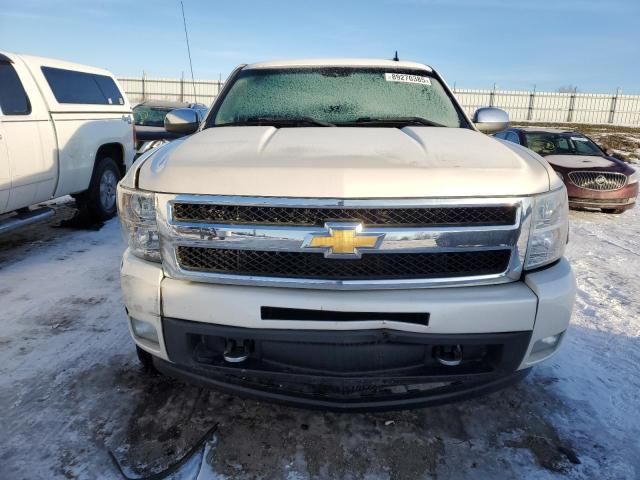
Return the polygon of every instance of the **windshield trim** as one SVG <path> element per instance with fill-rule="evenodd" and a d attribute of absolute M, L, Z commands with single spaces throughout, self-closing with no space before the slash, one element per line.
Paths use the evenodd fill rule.
<path fill-rule="evenodd" d="M 215 125 L 215 120 L 220 109 L 232 87 L 244 71 L 259 70 L 262 72 L 275 72 L 295 70 L 343 69 L 345 70 L 370 71 L 370 70 L 394 73 L 407 73 L 424 75 L 434 79 L 439 82 L 455 110 L 458 116 L 460 123 L 460 127 L 445 127 L 448 128 L 459 128 L 475 130 L 471 122 L 444 80 L 439 76 L 435 70 L 426 70 L 421 68 L 401 67 L 394 68 L 381 66 L 373 66 L 369 67 L 357 66 L 325 65 L 321 66 L 315 65 L 296 65 L 268 68 L 253 69 L 245 68 L 247 65 L 240 65 L 228 78 L 222 90 L 216 98 L 207 116 L 206 120 L 202 123 L 201 130 L 218 127 L 220 125 Z M 366 128 L 366 124 L 361 126 Z"/>

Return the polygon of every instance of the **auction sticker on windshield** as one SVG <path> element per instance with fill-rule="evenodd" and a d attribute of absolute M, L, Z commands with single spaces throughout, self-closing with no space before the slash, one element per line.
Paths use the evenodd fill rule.
<path fill-rule="evenodd" d="M 431 82 L 429 77 L 408 74 L 394 73 L 385 73 L 385 80 L 389 82 L 415 83 L 430 86 Z"/>

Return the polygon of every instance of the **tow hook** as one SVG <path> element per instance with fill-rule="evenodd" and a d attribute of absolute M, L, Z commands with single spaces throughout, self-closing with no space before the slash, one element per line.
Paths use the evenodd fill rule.
<path fill-rule="evenodd" d="M 462 348 L 460 345 L 446 345 L 442 346 L 438 346 L 434 347 L 433 354 L 434 358 L 441 364 L 447 366 L 457 366 L 461 364 L 463 355 Z"/>
<path fill-rule="evenodd" d="M 249 356 L 251 352 L 250 351 L 251 342 L 243 340 L 227 339 L 223 356 L 224 360 L 229 363 L 240 363 L 245 361 Z"/>

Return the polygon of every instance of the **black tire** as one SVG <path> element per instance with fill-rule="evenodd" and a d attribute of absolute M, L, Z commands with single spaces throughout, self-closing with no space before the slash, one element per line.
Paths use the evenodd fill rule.
<path fill-rule="evenodd" d="M 91 218 L 99 221 L 103 221 L 112 218 L 117 212 L 115 190 L 118 182 L 121 178 L 121 172 L 115 161 L 109 157 L 103 157 L 97 160 L 88 190 L 76 196 L 76 201 L 80 209 L 85 209 Z"/>
<path fill-rule="evenodd" d="M 158 372 L 153 363 L 153 355 L 147 352 L 136 345 L 136 351 L 139 362 L 141 364 L 142 368 L 145 373 L 152 374 L 156 375 Z"/>
<path fill-rule="evenodd" d="M 602 212 L 608 214 L 621 214 L 626 210 L 624 209 L 614 209 L 609 208 L 605 209 L 602 209 Z"/>

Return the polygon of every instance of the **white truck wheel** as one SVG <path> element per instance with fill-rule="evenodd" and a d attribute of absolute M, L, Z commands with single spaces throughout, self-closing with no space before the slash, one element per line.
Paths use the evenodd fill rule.
<path fill-rule="evenodd" d="M 113 217 L 116 213 L 116 188 L 121 176 L 121 172 L 114 160 L 109 157 L 104 157 L 99 159 L 94 170 L 89 189 L 78 197 L 77 200 L 80 208 L 86 207 L 90 215 L 98 220 L 106 220 Z"/>

